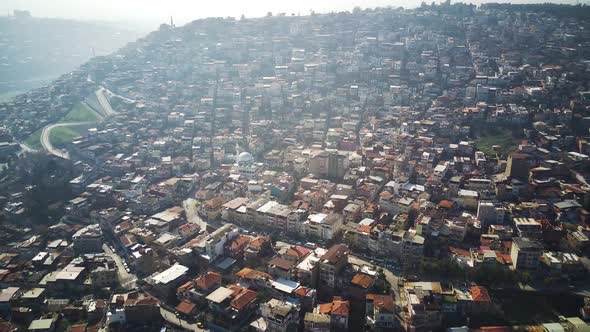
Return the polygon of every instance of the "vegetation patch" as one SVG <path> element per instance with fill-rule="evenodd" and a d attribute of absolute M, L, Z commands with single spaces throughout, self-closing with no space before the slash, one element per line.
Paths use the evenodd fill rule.
<path fill-rule="evenodd" d="M 98 121 L 100 117 L 94 110 L 84 103 L 77 103 L 72 109 L 72 110 L 65 115 L 59 122 L 85 122 Z"/>
<path fill-rule="evenodd" d="M 507 128 L 490 127 L 485 129 L 475 142 L 477 148 L 487 155 L 495 156 L 496 152 L 493 150 L 493 146 L 496 145 L 500 146 L 498 153 L 499 152 L 503 157 L 518 149 L 518 144 L 520 143 L 520 139 L 514 135 L 513 131 Z"/>
<path fill-rule="evenodd" d="M 41 135 L 42 131 L 42 128 L 36 131 L 27 138 L 24 142 L 25 145 L 33 149 L 41 149 L 42 147 L 40 140 Z"/>
<path fill-rule="evenodd" d="M 63 148 L 66 144 L 71 142 L 75 138 L 80 136 L 85 135 L 88 129 L 94 127 L 93 123 L 88 125 L 65 126 L 57 127 L 53 128 L 49 134 L 49 138 L 52 145 L 59 148 Z"/>

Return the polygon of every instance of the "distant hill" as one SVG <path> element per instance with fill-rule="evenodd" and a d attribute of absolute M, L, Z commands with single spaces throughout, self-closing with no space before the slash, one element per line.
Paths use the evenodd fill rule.
<path fill-rule="evenodd" d="M 17 91 L 24 91 L 41 85 L 57 77 L 74 69 L 88 60 L 93 56 L 93 48 L 95 55 L 106 55 L 142 36 L 142 32 L 131 30 L 124 26 L 118 27 L 108 23 L 78 21 L 59 19 L 50 19 L 30 17 L 13 17 L 0 17 L 0 96 L 12 94 Z"/>

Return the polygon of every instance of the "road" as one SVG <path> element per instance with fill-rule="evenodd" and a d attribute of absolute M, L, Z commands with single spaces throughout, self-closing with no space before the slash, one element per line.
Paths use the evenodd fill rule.
<path fill-rule="evenodd" d="M 53 147 L 50 141 L 50 134 L 51 130 L 58 127 L 83 125 L 95 123 L 88 121 L 86 122 L 70 122 L 51 124 L 44 127 L 41 134 L 40 140 L 41 144 L 45 150 L 54 155 L 65 159 L 69 159 L 69 155 L 66 151 Z"/>
<path fill-rule="evenodd" d="M 382 268 L 386 279 L 391 285 L 395 295 L 395 299 L 399 299 L 399 291 L 398 287 L 399 277 L 392 272 L 386 268 L 382 266 L 373 264 L 360 257 L 351 254 L 348 259 L 349 263 L 357 265 L 364 265 L 371 266 L 374 268 Z"/>
<path fill-rule="evenodd" d="M 104 93 L 108 91 L 106 89 L 102 87 L 96 91 L 95 90 L 95 94 L 100 105 L 104 111 L 106 116 L 108 116 L 112 115 L 116 113 L 112 108 L 110 104 L 105 95 L 106 94 Z"/>
<path fill-rule="evenodd" d="M 197 327 L 196 323 L 190 323 L 186 321 L 181 319 L 173 312 L 167 310 L 161 306 L 160 309 L 160 313 L 163 318 L 163 319 L 172 324 L 183 328 L 190 331 L 198 332 L 202 332 L 207 331 L 207 330 Z"/>
<path fill-rule="evenodd" d="M 69 154 L 65 151 L 53 147 L 49 139 L 51 130 L 57 127 L 65 126 L 69 126 L 82 125 L 94 123 L 95 122 L 69 122 L 52 124 L 48 125 L 43 128 L 40 140 L 41 140 L 41 144 L 45 150 L 54 155 L 65 159 L 69 159 Z M 107 116 L 115 114 L 115 112 L 112 108 L 105 95 L 108 91 L 102 87 L 94 92 L 100 105 L 103 110 L 105 115 Z M 103 120 L 101 115 L 101 119 L 99 121 Z"/>
<path fill-rule="evenodd" d="M 37 152 L 38 150 L 32 148 L 23 143 L 19 143 L 21 150 L 18 154 L 29 153 Z"/>
<path fill-rule="evenodd" d="M 117 94 L 107 89 L 105 89 L 105 90 L 108 95 L 112 97 L 116 97 L 121 99 L 129 103 L 134 103 L 138 101 L 122 96 Z"/>
<path fill-rule="evenodd" d="M 103 244 L 103 249 L 105 253 L 113 258 L 117 266 L 118 273 L 119 277 L 119 281 L 124 289 L 132 289 L 136 287 L 137 277 L 133 274 L 129 273 L 125 268 L 123 263 L 123 259 L 119 255 L 114 252 L 105 244 Z"/>
<path fill-rule="evenodd" d="M 206 230 L 207 228 L 207 224 L 198 214 L 197 200 L 190 198 L 183 201 L 183 208 L 184 208 L 187 219 L 189 222 L 197 224 L 202 230 Z"/>

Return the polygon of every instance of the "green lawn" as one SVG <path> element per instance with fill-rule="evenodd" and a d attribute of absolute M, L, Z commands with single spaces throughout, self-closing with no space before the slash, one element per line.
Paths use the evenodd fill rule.
<path fill-rule="evenodd" d="M 88 125 L 84 126 L 78 126 L 58 127 L 53 129 L 50 135 L 50 139 L 53 144 L 58 147 L 62 147 L 74 138 L 86 133 L 87 128 L 95 127 L 93 125 Z M 78 103 L 63 117 L 57 123 L 70 122 L 97 122 L 100 120 L 100 116 L 86 104 L 82 103 Z M 42 130 L 41 128 L 27 138 L 24 143 L 31 148 L 36 149 L 41 149 L 40 138 Z"/>
<path fill-rule="evenodd" d="M 489 128 L 477 138 L 475 143 L 477 148 L 486 154 L 494 156 L 496 154 L 492 148 L 495 144 L 500 146 L 499 152 L 504 156 L 505 156 L 514 151 L 517 150 L 520 139 L 514 137 L 511 130 L 503 128 Z"/>
<path fill-rule="evenodd" d="M 49 135 L 49 138 L 53 146 L 60 148 L 64 147 L 67 143 L 71 142 L 75 138 L 84 135 L 88 129 L 95 126 L 91 124 L 89 125 L 67 126 L 57 127 L 52 129 Z"/>
<path fill-rule="evenodd" d="M 85 103 L 78 103 L 73 107 L 71 111 L 66 114 L 59 122 L 77 122 L 98 121 L 101 117 L 92 109 Z"/>
<path fill-rule="evenodd" d="M 42 129 L 42 128 L 36 131 L 27 138 L 24 142 L 24 144 L 33 149 L 40 149 L 42 148 L 40 140 Z"/>

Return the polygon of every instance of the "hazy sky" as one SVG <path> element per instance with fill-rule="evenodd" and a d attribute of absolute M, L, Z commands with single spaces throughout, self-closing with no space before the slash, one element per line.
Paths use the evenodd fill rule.
<path fill-rule="evenodd" d="M 311 8 L 317 12 L 324 12 L 346 10 L 351 10 L 354 6 L 366 7 L 385 6 L 390 5 L 395 6 L 414 7 L 420 5 L 421 0 L 270 0 L 110 0 L 0 0 L 0 13 L 7 13 L 15 9 L 26 9 L 31 11 L 34 16 L 41 17 L 55 17 L 77 19 L 107 20 L 118 21 L 124 20 L 143 21 L 148 21 L 155 24 L 168 21 L 170 16 L 174 17 L 175 22 L 182 24 L 200 18 L 214 16 L 232 16 L 237 17 L 244 13 L 247 17 L 263 16 L 269 11 L 275 13 L 284 12 L 288 14 L 293 13 L 308 14 Z M 546 2 L 546 0 L 515 0 L 521 3 L 538 2 Z M 462 0 L 466 2 L 480 3 L 487 0 Z M 509 0 L 497 0 L 497 2 L 509 2 Z M 576 0 L 557 0 L 561 2 Z"/>

